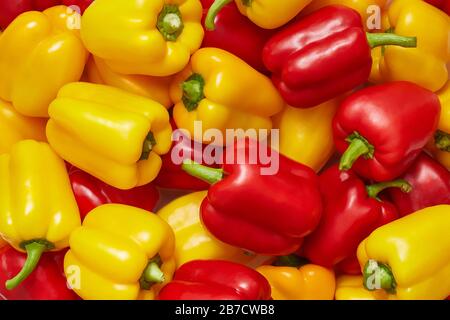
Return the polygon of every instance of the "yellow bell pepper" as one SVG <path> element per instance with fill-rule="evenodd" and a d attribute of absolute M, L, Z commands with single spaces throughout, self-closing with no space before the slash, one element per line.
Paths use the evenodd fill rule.
<path fill-rule="evenodd" d="M 102 85 L 78 82 L 66 85 L 59 91 L 57 99 L 52 102 L 49 108 L 50 119 L 47 125 L 47 138 L 53 149 L 66 161 L 117 188 L 128 189 L 147 184 L 157 177 L 162 164 L 160 155 L 167 153 L 171 145 L 171 135 L 172 131 L 167 110 L 160 104 L 144 97 L 132 94 L 119 89 Z"/>
<path fill-rule="evenodd" d="M 103 84 L 119 88 L 129 92 L 147 97 L 158 102 L 167 108 L 171 108 L 172 104 L 169 92 L 170 89 L 171 77 L 153 77 L 141 75 L 127 75 L 116 73 L 108 67 L 104 60 L 96 57 L 91 57 L 88 62 L 86 67 L 87 81 L 92 83 Z"/>
<path fill-rule="evenodd" d="M 63 6 L 56 6 L 42 12 L 32 11 L 22 14 L 11 23 L 0 38 L 0 98 L 12 102 L 13 106 L 22 114 L 35 117 L 48 117 L 48 105 L 56 96 L 58 91 L 63 85 L 74 81 L 78 81 L 82 74 L 86 62 L 87 54 L 76 30 L 69 29 L 68 25 L 73 16 L 79 14 Z"/>
<path fill-rule="evenodd" d="M 168 224 L 156 215 L 142 209 L 124 205 L 114 204 L 108 204 L 96 208 L 90 212 L 83 222 L 82 226 L 74 231 L 70 238 L 70 249 L 67 253 L 64 260 L 64 267 L 67 278 L 72 279 L 77 283 L 73 277 L 78 277 L 78 284 L 70 286 L 80 297 L 86 300 L 102 299 L 109 300 L 131 300 L 142 299 L 147 300 L 154 299 L 162 286 L 170 281 L 175 270 L 175 261 L 173 257 L 174 245 L 174 235 Z"/>
<path fill-rule="evenodd" d="M 364 286 L 370 290 L 383 289 L 390 293 L 396 294 L 397 298 L 404 300 L 421 299 L 444 299 L 450 295 L 450 205 L 441 205 L 424 209 L 383 226 L 377 229 L 359 245 L 357 252 L 358 259 L 363 271 L 364 279 Z"/>
<path fill-rule="evenodd" d="M 310 167 L 317 172 L 320 171 L 333 154 L 334 146 L 332 127 L 332 120 L 339 104 L 339 99 L 333 99 L 316 107 L 308 109 L 299 109 L 288 106 L 279 114 L 274 119 L 274 127 L 279 129 L 280 141 L 279 149 L 280 153 L 294 160 Z"/>
<path fill-rule="evenodd" d="M 397 46 L 386 46 L 383 57 L 381 60 L 380 69 L 384 79 L 387 81 L 407 81 L 415 83 L 434 92 L 438 91 L 444 86 L 448 79 L 448 73 L 446 65 L 450 60 L 450 39 L 449 35 L 450 31 L 450 17 L 442 11 L 429 4 L 424 1 L 418 0 L 394 0 L 388 11 L 390 23 L 394 29 L 396 34 L 403 36 L 417 36 L 417 48 L 404 48 Z"/>
<path fill-rule="evenodd" d="M 138 74 L 156 76 L 166 76 L 174 74 L 180 71 L 188 64 L 190 55 L 196 51 L 202 43 L 204 32 L 201 24 L 202 12 L 202 7 L 199 0 L 105 0 L 96 0 L 89 7 L 82 16 L 82 22 L 81 35 L 84 43 L 89 51 L 96 56 L 104 59 L 108 66 L 116 72 L 124 74 Z"/>
<path fill-rule="evenodd" d="M 381 289 L 379 290 L 369 291 L 364 288 L 363 283 L 363 277 L 360 275 L 342 275 L 337 278 L 336 287 L 335 299 L 338 300 L 396 300 L 394 295 L 389 294 L 385 291 Z"/>
<path fill-rule="evenodd" d="M 46 141 L 45 131 L 46 119 L 34 118 L 24 116 L 16 111 L 9 102 L 6 102 L 0 99 L 0 131 L 2 134 L 0 141 L 0 154 L 8 153 L 13 145 L 21 140 L 32 139 L 40 141 Z"/>
<path fill-rule="evenodd" d="M 220 241 L 213 237 L 201 223 L 199 214 L 200 206 L 203 200 L 207 196 L 207 191 L 202 191 L 183 196 L 171 202 L 159 210 L 157 214 L 171 226 L 175 234 L 176 243 L 174 256 L 178 267 L 189 261 L 200 259 L 209 260 L 215 260 L 215 259 L 232 261 L 239 263 L 247 263 L 252 258 L 245 254 L 242 249 L 231 246 Z"/>
<path fill-rule="evenodd" d="M 17 276 L 6 282 L 6 288 L 13 289 L 33 272 L 39 261 L 41 254 L 46 251 L 57 251 L 68 247 L 70 233 L 80 225 L 80 217 L 77 205 L 71 187 L 64 161 L 57 156 L 47 143 L 30 140 L 23 140 L 13 146 L 9 154 L 0 155 L 0 236 L 16 249 L 27 253 L 28 257 L 22 269 Z"/>
<path fill-rule="evenodd" d="M 171 87 L 171 97 L 175 104 L 173 116 L 178 127 L 187 130 L 195 140 L 207 143 L 212 142 L 203 139 L 202 132 L 194 131 L 196 121 L 201 121 L 203 130 L 212 129 L 219 129 L 225 137 L 225 129 L 272 129 L 272 121 L 270 117 L 281 111 L 285 104 L 278 92 L 269 79 L 235 56 L 223 50 L 214 48 L 202 48 L 192 56 L 191 62 L 186 69 L 175 77 Z"/>

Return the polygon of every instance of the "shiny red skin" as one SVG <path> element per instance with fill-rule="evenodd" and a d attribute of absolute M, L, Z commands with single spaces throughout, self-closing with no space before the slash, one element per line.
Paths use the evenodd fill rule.
<path fill-rule="evenodd" d="M 113 187 L 80 170 L 80 169 L 73 167 L 69 171 L 69 176 L 74 193 L 80 212 L 81 219 L 83 220 L 88 213 L 93 209 L 104 204 L 115 203 L 133 206 L 152 212 L 159 199 L 159 193 L 153 184 L 149 184 L 128 190 L 121 190 Z"/>
<path fill-rule="evenodd" d="M 250 152 L 257 152 L 252 144 L 247 142 L 244 147 L 236 143 L 233 148 L 226 148 L 227 158 L 234 159 L 223 166 L 225 177 L 220 181 L 211 186 L 201 206 L 201 218 L 204 225 L 215 237 L 224 242 L 258 254 L 277 255 L 286 255 L 296 251 L 301 245 L 303 238 L 314 230 L 320 221 L 322 206 L 318 185 L 318 178 L 313 170 L 286 157 L 279 155 L 279 170 L 275 175 L 261 175 L 260 170 L 263 166 L 260 162 L 251 165 L 248 156 Z M 228 154 L 246 154 L 246 161 L 237 161 Z M 268 154 L 278 155 L 275 151 L 269 149 Z"/>
<path fill-rule="evenodd" d="M 377 181 L 387 181 L 395 179 L 402 175 L 414 161 L 428 142 L 433 136 L 437 128 L 440 114 L 440 103 L 436 94 L 409 82 L 393 82 L 380 85 L 364 88 L 345 99 L 338 110 L 333 121 L 333 128 L 335 144 L 339 152 L 344 153 L 348 146 L 347 137 L 356 131 L 367 140 L 374 148 L 374 155 L 372 159 L 361 157 L 354 163 L 353 168 L 359 175 L 365 178 Z"/>
<path fill-rule="evenodd" d="M 7 246 L 0 249 L 0 300 L 4 299 L 9 300 L 78 300 L 79 298 L 72 290 L 68 289 L 66 280 L 64 273 L 63 261 L 66 250 L 55 252 L 44 253 L 41 258 L 38 265 L 28 278 L 27 278 L 16 288 L 8 291 L 5 287 L 5 281 L 15 276 L 22 268 L 27 256 L 25 253 L 19 252 L 9 246 Z"/>
<path fill-rule="evenodd" d="M 450 172 L 438 162 L 425 153 L 421 153 L 417 159 L 413 164 L 405 173 L 402 178 L 410 183 L 412 187 L 412 191 L 407 194 L 395 189 L 389 189 L 389 196 L 398 209 L 401 216 L 404 216 L 428 207 L 444 204 L 450 204 Z"/>
<path fill-rule="evenodd" d="M 172 281 L 165 286 L 159 293 L 158 300 L 271 300 L 271 288 L 267 280 L 260 274 L 256 271 L 243 265 L 231 262 L 218 260 L 194 260 L 183 265 L 177 270 Z"/>
<path fill-rule="evenodd" d="M 355 254 L 345 259 L 338 263 L 335 267 L 335 269 L 338 274 L 355 275 L 360 275 L 361 273 L 361 268 L 359 264 L 359 262 L 355 252 Z"/>
<path fill-rule="evenodd" d="M 214 31 L 205 30 L 205 34 L 202 47 L 215 47 L 223 49 L 237 56 L 246 62 L 251 66 L 260 72 L 267 73 L 267 70 L 264 65 L 262 59 L 262 52 L 265 44 L 275 31 L 260 28 L 240 13 L 234 2 L 227 5 L 220 11 L 216 17 L 215 22 L 216 27 Z M 207 11 L 215 0 L 200 0 L 204 9 L 203 22 L 206 17 Z"/>
<path fill-rule="evenodd" d="M 312 234 L 305 238 L 302 254 L 313 263 L 329 268 L 334 266 L 345 259 L 354 257 L 358 246 L 372 231 L 381 226 L 398 218 L 398 212 L 392 203 L 375 199 L 368 196 L 365 183 L 353 173 L 348 171 L 343 173 L 348 178 L 341 178 L 338 166 L 334 165 L 328 169 L 319 177 L 320 185 L 320 190 L 326 190 L 333 186 L 335 195 L 331 197 L 323 196 L 324 210 L 320 224 Z"/>
<path fill-rule="evenodd" d="M 90 5 L 94 0 L 62 0 L 62 4 L 66 5 L 67 6 L 75 5 L 79 7 L 80 9 L 80 13 L 84 13 L 84 12 Z"/>
<path fill-rule="evenodd" d="M 450 15 L 450 0 L 425 0 L 425 1 L 434 6 L 440 9 Z"/>
<path fill-rule="evenodd" d="M 0 0 L 0 28 L 4 29 L 19 15 L 24 12 L 29 11 L 36 10 L 41 11 L 53 6 L 60 4 L 62 2 L 59 0 Z"/>
<path fill-rule="evenodd" d="M 267 43 L 263 51 L 263 60 L 265 65 L 273 74 L 272 79 L 286 102 L 293 107 L 302 108 L 308 108 L 316 106 L 357 87 L 367 81 L 370 74 L 372 63 L 371 52 L 359 13 L 350 8 L 342 6 L 327 6 L 294 23 L 283 29 L 271 38 Z"/>

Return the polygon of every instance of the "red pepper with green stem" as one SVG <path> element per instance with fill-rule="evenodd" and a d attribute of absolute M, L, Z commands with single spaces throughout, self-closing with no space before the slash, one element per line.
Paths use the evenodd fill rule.
<path fill-rule="evenodd" d="M 183 265 L 177 270 L 172 281 L 162 288 L 159 294 L 158 300 L 271 300 L 271 289 L 267 280 L 260 274 L 256 271 L 243 265 L 231 262 L 218 260 L 194 260 Z"/>
<path fill-rule="evenodd" d="M 263 51 L 263 60 L 266 66 L 273 74 L 272 79 L 286 102 L 293 107 L 302 108 L 307 108 L 316 106 L 355 88 L 367 82 L 372 68 L 371 48 L 388 45 L 397 45 L 405 47 L 413 47 L 417 45 L 415 37 L 404 37 L 389 33 L 366 33 L 363 27 L 360 14 L 356 11 L 350 8 L 342 6 L 327 6 L 296 22 L 281 30 L 268 41 Z"/>
<path fill-rule="evenodd" d="M 333 130 L 335 143 L 338 151 L 343 153 L 340 163 L 340 170 L 347 170 L 352 168 L 361 176 L 367 179 L 378 181 L 387 181 L 395 179 L 402 175 L 413 162 L 433 136 L 437 128 L 440 114 L 440 103 L 437 95 L 430 91 L 409 82 L 392 82 L 384 84 L 365 88 L 346 98 L 338 110 L 333 121 Z"/>

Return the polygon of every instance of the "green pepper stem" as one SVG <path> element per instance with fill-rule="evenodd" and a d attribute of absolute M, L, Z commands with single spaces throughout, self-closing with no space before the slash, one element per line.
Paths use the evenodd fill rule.
<path fill-rule="evenodd" d="M 177 5 L 169 5 L 165 4 L 163 8 L 158 17 L 157 23 L 157 27 L 160 32 L 166 41 L 176 41 L 184 29 L 184 25 L 181 13 Z"/>
<path fill-rule="evenodd" d="M 388 265 L 381 263 L 374 260 L 368 260 L 364 267 L 363 272 L 363 285 L 367 290 L 372 291 L 380 289 L 384 289 L 387 293 L 394 294 L 396 291 L 397 284 L 391 269 Z"/>
<path fill-rule="evenodd" d="M 13 278 L 5 282 L 5 286 L 8 290 L 12 290 L 25 280 L 34 270 L 36 268 L 42 254 L 48 249 L 47 245 L 37 242 L 31 242 L 24 247 L 27 253 L 27 258 L 20 272 Z"/>
<path fill-rule="evenodd" d="M 143 277 L 146 282 L 149 283 L 163 283 L 165 279 L 165 277 L 157 262 L 156 261 L 154 262 L 150 262 L 147 266 L 143 273 Z"/>
<path fill-rule="evenodd" d="M 435 135 L 435 143 L 437 148 L 442 151 L 450 152 L 450 134 L 447 133 L 442 131 L 438 130 Z"/>
<path fill-rule="evenodd" d="M 350 143 L 347 149 L 342 156 L 340 161 L 339 168 L 341 170 L 347 170 L 351 169 L 355 161 L 362 156 L 364 156 L 367 158 L 373 158 L 374 152 L 374 147 L 363 137 L 359 133 L 355 132 L 348 137 L 346 141 Z"/>
<path fill-rule="evenodd" d="M 183 91 L 183 95 L 182 100 L 186 109 L 190 112 L 196 109 L 201 100 L 204 99 L 204 88 L 205 82 L 203 78 L 200 74 L 193 74 L 183 82 L 181 86 Z"/>
<path fill-rule="evenodd" d="M 297 268 L 304 265 L 308 264 L 309 262 L 308 260 L 297 255 L 293 254 L 285 256 L 281 256 L 276 259 L 273 264 L 275 266 L 280 266 L 295 267 Z"/>
<path fill-rule="evenodd" d="M 207 15 L 205 19 L 205 25 L 206 29 L 211 31 L 215 30 L 215 19 L 216 17 L 223 7 L 232 2 L 234 0 L 216 0 L 211 6 L 208 11 Z"/>
<path fill-rule="evenodd" d="M 206 182 L 210 184 L 215 184 L 223 179 L 224 173 L 222 169 L 217 169 L 204 166 L 195 162 L 191 160 L 187 159 L 182 163 L 182 169 L 190 175 Z"/>
<path fill-rule="evenodd" d="M 392 181 L 374 184 L 372 185 L 366 186 L 367 194 L 368 192 L 369 197 L 377 199 L 376 198 L 378 197 L 379 193 L 388 188 L 400 188 L 402 192 L 407 193 L 411 192 L 412 190 L 412 186 L 406 180 L 402 179 Z"/>
<path fill-rule="evenodd" d="M 384 33 L 366 33 L 367 38 L 369 45 L 372 49 L 379 46 L 392 45 L 404 47 L 417 47 L 417 37 L 410 37 L 402 36 L 389 32 Z"/>
<path fill-rule="evenodd" d="M 153 148 L 156 144 L 156 140 L 152 132 L 149 132 L 149 133 L 143 143 L 143 146 L 141 155 L 140 160 L 148 160 L 148 159 Z"/>

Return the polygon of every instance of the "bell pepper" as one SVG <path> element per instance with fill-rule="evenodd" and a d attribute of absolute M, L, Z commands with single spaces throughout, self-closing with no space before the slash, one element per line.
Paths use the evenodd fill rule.
<path fill-rule="evenodd" d="M 47 138 L 53 149 L 66 161 L 106 183 L 120 189 L 129 189 L 147 184 L 156 178 L 161 166 L 161 160 L 160 155 L 167 153 L 171 145 L 171 129 L 168 112 L 163 106 L 156 102 L 141 96 L 135 95 L 119 89 L 102 85 L 78 82 L 66 85 L 59 91 L 58 96 L 51 104 L 49 108 L 50 119 L 47 125 Z"/>
<path fill-rule="evenodd" d="M 200 208 L 202 201 L 207 197 L 207 191 L 202 191 L 183 196 L 171 202 L 159 210 L 157 214 L 170 225 L 175 235 L 175 257 L 176 265 L 180 266 L 187 262 L 200 259 L 203 260 L 224 260 L 239 263 L 247 263 L 252 259 L 243 250 L 229 245 L 222 242 L 213 237 L 202 224 L 200 220 Z"/>
<path fill-rule="evenodd" d="M 66 5 L 67 6 L 77 6 L 80 11 L 81 14 L 83 14 L 86 9 L 91 5 L 94 0 L 62 0 L 62 4 Z"/>
<path fill-rule="evenodd" d="M 268 78 L 261 74 L 237 57 L 223 50 L 215 48 L 202 48 L 194 54 L 189 65 L 185 70 L 175 77 L 171 87 L 171 97 L 175 104 L 173 116 L 178 128 L 186 129 L 196 141 L 202 142 L 204 137 L 195 135 L 194 126 L 194 121 L 202 121 L 203 130 L 214 129 L 222 131 L 224 135 L 226 129 L 272 129 L 272 122 L 270 117 L 281 111 L 285 104 L 281 97 Z M 257 95 L 251 94 L 258 91 Z M 207 144 L 211 141 L 203 141 Z"/>
<path fill-rule="evenodd" d="M 396 300 L 394 295 L 389 294 L 383 290 L 379 290 L 369 291 L 364 288 L 363 283 L 363 276 L 359 275 L 342 275 L 337 278 L 336 287 L 335 299 L 338 300 Z"/>
<path fill-rule="evenodd" d="M 169 94 L 171 79 L 170 77 L 155 77 L 140 75 L 125 75 L 114 72 L 102 59 L 95 57 L 91 57 L 88 62 L 86 68 L 87 78 L 88 82 L 113 86 L 135 94 L 141 95 L 158 102 L 167 108 L 169 108 L 173 105 Z"/>
<path fill-rule="evenodd" d="M 64 275 L 63 262 L 65 251 L 61 251 L 52 253 L 44 253 L 41 258 L 39 264 L 31 275 L 18 287 L 13 290 L 7 290 L 4 285 L 5 281 L 16 274 L 22 269 L 27 257 L 22 253 L 9 246 L 0 249 L 0 299 L 11 300 L 75 300 L 79 299 L 75 293 L 67 287 L 67 282 Z"/>
<path fill-rule="evenodd" d="M 65 272 L 68 279 L 74 275 L 68 272 L 72 269 L 77 270 L 80 284 L 72 289 L 82 298 L 86 300 L 98 299 L 113 300 L 133 300 L 140 299 L 149 300 L 155 298 L 161 286 L 170 281 L 175 268 L 175 261 L 173 256 L 174 244 L 174 235 L 169 225 L 159 217 L 145 210 L 120 204 L 107 204 L 96 208 L 85 218 L 81 227 L 72 232 L 70 239 L 70 249 L 65 256 L 64 265 Z"/>
<path fill-rule="evenodd" d="M 390 293 L 395 294 L 397 298 L 402 300 L 425 299 L 445 299 L 450 293 L 450 260 L 448 256 L 450 252 L 450 238 L 448 234 L 450 227 L 450 205 L 441 205 L 423 209 L 379 228 L 361 243 L 358 248 L 358 259 L 362 268 L 364 277 L 364 285 L 368 290 L 383 289 Z"/>
<path fill-rule="evenodd" d="M 425 1 L 438 8 L 450 15 L 450 0 L 425 0 Z"/>
<path fill-rule="evenodd" d="M 297 16 L 298 13 L 309 4 L 313 0 L 307 0 L 285 1 L 279 2 L 271 0 L 234 0 L 239 10 L 242 14 L 249 18 L 253 23 L 262 28 L 267 29 L 274 29 L 282 26 L 287 23 L 292 19 Z M 215 18 L 223 8 L 233 0 L 215 0 L 212 6 L 210 8 L 205 23 L 206 28 L 213 31 L 215 27 Z"/>
<path fill-rule="evenodd" d="M 37 118 L 32 118 L 24 116 L 19 113 L 13 108 L 11 104 L 0 99 L 0 132 L 2 133 L 2 137 L 0 140 L 0 154 L 8 153 L 14 144 L 22 140 L 29 139 L 33 139 L 41 141 L 46 141 L 45 130 L 46 120 Z"/>
<path fill-rule="evenodd" d="M 299 265 L 299 259 L 293 258 L 287 259 L 288 263 L 280 265 L 264 265 L 255 269 L 268 280 L 271 287 L 272 297 L 275 300 L 333 300 L 335 292 L 335 275 L 332 269 L 328 269 L 318 265 L 308 264 Z"/>
<path fill-rule="evenodd" d="M 0 98 L 11 102 L 16 110 L 25 115 L 36 117 L 48 117 L 48 105 L 56 96 L 58 91 L 64 84 L 80 80 L 86 61 L 87 53 L 77 34 L 78 30 L 69 29 L 68 20 L 79 14 L 73 11 L 69 13 L 66 6 L 56 6 L 41 12 L 33 11 L 22 14 L 9 25 L 0 38 L 0 94 Z"/>
<path fill-rule="evenodd" d="M 332 155 L 334 151 L 334 145 L 332 128 L 331 124 L 339 103 L 338 99 L 334 99 L 313 108 L 307 109 L 300 109 L 288 106 L 279 114 L 274 117 L 274 127 L 279 129 L 279 152 L 284 155 L 298 162 L 308 166 L 317 172 L 325 165 Z"/>
<path fill-rule="evenodd" d="M 5 1 L 0 1 L 0 29 L 6 29 L 11 22 L 19 15 L 27 11 L 40 10 L 38 11 L 44 10 L 50 7 L 60 4 L 60 0 L 7 0 Z"/>
<path fill-rule="evenodd" d="M 314 230 L 320 221 L 322 206 L 318 186 L 318 180 L 313 170 L 286 157 L 267 147 L 267 154 L 271 154 L 273 158 L 279 158 L 278 171 L 272 175 L 263 175 L 261 169 L 265 167 L 258 158 L 256 162 L 251 161 L 249 155 L 259 154 L 263 147 L 262 143 L 258 149 L 256 143 L 247 139 L 243 141 L 238 141 L 226 150 L 226 156 L 227 162 L 219 169 L 209 168 L 187 160 L 183 163 L 183 169 L 188 173 L 212 184 L 204 201 L 201 206 L 201 219 L 206 228 L 218 239 L 229 244 L 258 254 L 275 255 L 285 255 L 296 251 L 300 246 L 304 238 Z M 236 160 L 233 155 L 245 155 L 245 159 Z"/>
<path fill-rule="evenodd" d="M 340 162 L 340 170 L 347 170 L 353 167 L 357 173 L 363 177 L 377 181 L 385 181 L 394 179 L 402 175 L 420 153 L 434 134 L 438 124 L 440 111 L 440 101 L 434 93 L 409 82 L 393 82 L 386 84 L 368 87 L 357 92 L 345 99 L 338 110 L 333 122 L 333 130 L 336 147 L 343 155 Z"/>
<path fill-rule="evenodd" d="M 398 213 L 393 204 L 379 199 L 378 194 L 384 189 L 393 187 L 398 188 L 405 192 L 409 192 L 412 188 L 406 181 L 398 180 L 391 182 L 366 186 L 364 182 L 352 172 L 341 172 L 336 164 L 327 170 L 320 176 L 319 180 L 324 206 L 324 210 L 320 224 L 311 235 L 307 236 L 302 247 L 302 254 L 313 263 L 330 268 L 347 258 L 352 257 L 356 252 L 359 243 L 378 227 L 394 220 L 398 217 Z M 327 192 L 334 194 L 327 197 Z"/>
<path fill-rule="evenodd" d="M 266 279 L 260 274 L 254 270 L 242 265 L 232 262 L 217 260 L 195 260 L 182 265 L 176 272 L 173 281 L 167 284 L 160 292 L 158 298 L 160 300 L 271 300 L 271 291 L 270 286 Z"/>
<path fill-rule="evenodd" d="M 392 33 L 365 33 L 361 20 L 361 16 L 353 9 L 342 6 L 327 6 L 298 21 L 283 29 L 272 37 L 267 43 L 263 51 L 263 60 L 267 68 L 273 73 L 272 80 L 287 103 L 293 107 L 306 108 L 316 106 L 364 84 L 369 78 L 372 66 L 371 48 L 388 45 L 395 45 L 407 47 L 416 47 L 416 38 L 399 36 Z"/>
<path fill-rule="evenodd" d="M 450 17 L 443 12 L 421 0 L 394 0 L 389 8 L 388 14 L 391 26 L 396 33 L 403 36 L 411 36 L 413 35 L 417 37 L 417 48 L 413 49 L 407 49 L 399 47 L 386 47 L 381 62 L 380 67 L 383 78 L 387 81 L 409 81 L 435 92 L 442 88 L 448 80 L 448 73 L 446 65 L 450 60 L 450 50 L 448 50 L 450 43 L 450 39 L 448 35 L 450 31 Z"/>
<path fill-rule="evenodd" d="M 450 172 L 436 161 L 426 154 L 422 153 L 413 164 L 405 173 L 401 179 L 407 180 L 412 187 L 412 191 L 407 194 L 402 193 L 395 189 L 389 189 L 389 195 L 398 209 L 401 216 L 404 216 L 428 207 L 444 204 L 450 204 Z"/>
<path fill-rule="evenodd" d="M 0 156 L 0 217 L 0 235 L 17 250 L 27 253 L 27 259 L 21 270 L 14 278 L 7 281 L 5 285 L 8 290 L 14 289 L 31 274 L 36 267 L 43 252 L 48 251 L 58 251 L 68 247 L 70 233 L 80 225 L 80 218 L 77 206 L 70 185 L 64 162 L 56 155 L 47 143 L 30 140 L 23 140 L 12 147 L 9 154 L 4 154 Z"/>
<path fill-rule="evenodd" d="M 77 168 L 73 167 L 69 171 L 69 176 L 71 183 L 73 192 L 79 208 L 82 221 L 88 213 L 95 208 L 101 205 L 110 203 L 123 204 L 137 207 L 152 212 L 159 199 L 159 191 L 151 184 L 149 184 L 128 190 L 122 190 L 112 187 L 107 184 L 84 172 Z"/>
<path fill-rule="evenodd" d="M 201 45 L 204 33 L 201 23 L 202 13 L 202 7 L 199 0 L 117 0 L 113 3 L 109 0 L 95 0 L 82 16 L 81 25 L 81 35 L 86 48 L 94 55 L 105 60 L 106 64 L 116 72 L 124 74 L 137 74 L 153 76 L 168 76 L 179 72 L 188 64 L 190 57 Z"/>

